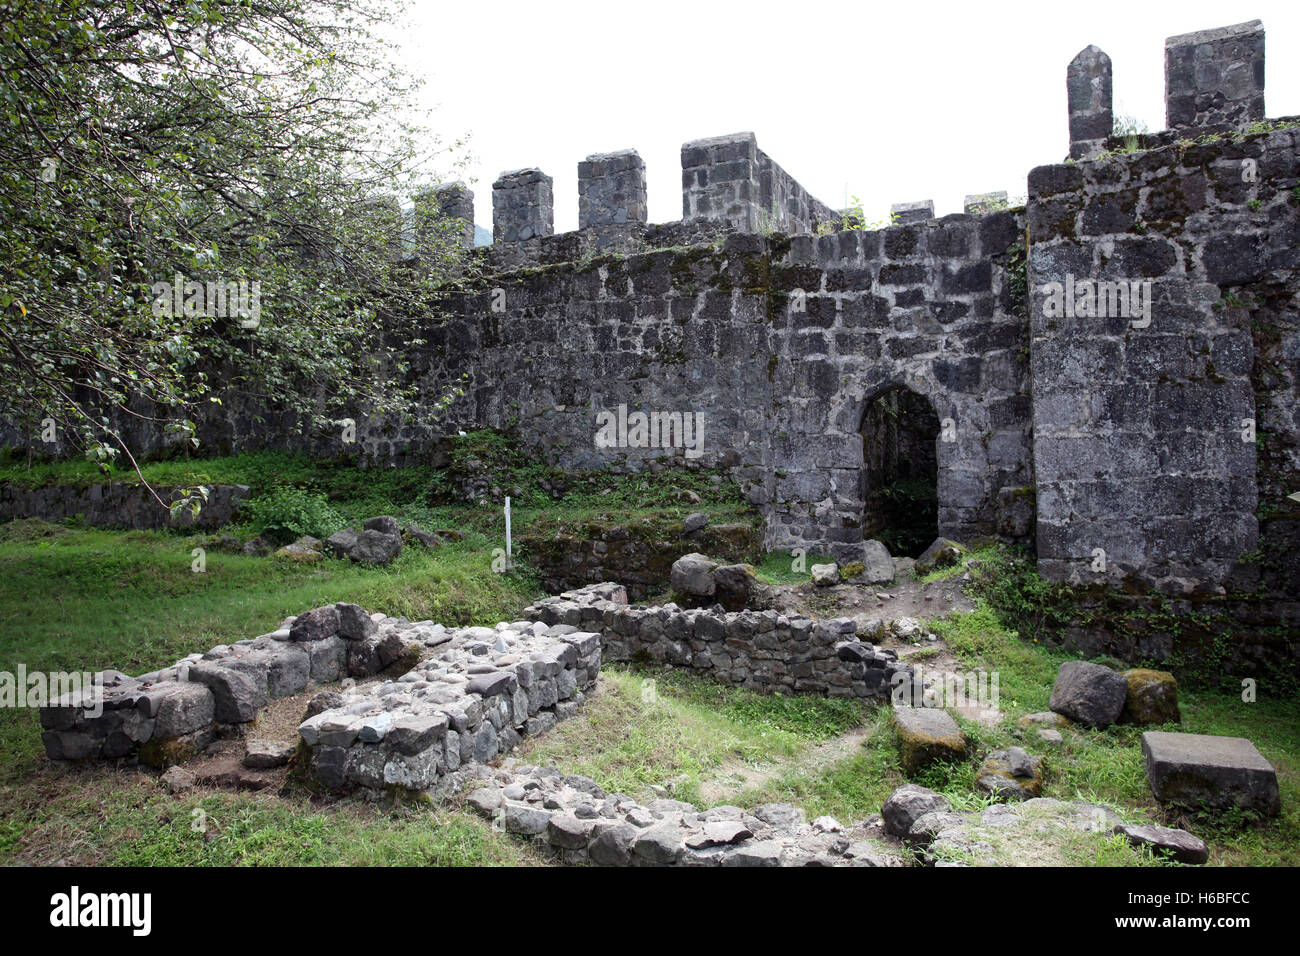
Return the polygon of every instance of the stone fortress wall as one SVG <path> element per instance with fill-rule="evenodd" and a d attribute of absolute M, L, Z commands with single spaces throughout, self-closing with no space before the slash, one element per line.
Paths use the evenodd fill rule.
<path fill-rule="evenodd" d="M 963 541 L 985 535 L 1036 547 L 1040 571 L 1048 578 L 1120 591 L 1153 589 L 1178 599 L 1236 591 L 1267 595 L 1273 622 L 1300 625 L 1300 507 L 1286 496 L 1300 489 L 1300 326 L 1295 299 L 1300 253 L 1300 125 L 1264 121 L 1262 25 L 1257 21 L 1166 41 L 1167 131 L 1130 140 L 1112 137 L 1111 70 L 1105 52 L 1088 46 L 1067 68 L 1071 160 L 1029 172 L 1026 206 L 1012 209 L 990 196 L 970 196 L 964 213 L 935 218 L 929 201 L 895 206 L 895 225 L 870 231 L 818 201 L 759 149 L 752 132 L 683 145 L 683 221 L 648 224 L 644 164 L 634 150 L 593 156 L 579 164 L 580 229 L 554 236 L 551 179 L 536 168 L 504 174 L 493 185 L 494 243 L 477 251 L 486 276 L 425 332 L 427 355 L 415 363 L 430 398 L 454 383 L 466 389 L 434 429 L 358 418 L 358 447 L 301 427 L 291 416 L 230 401 L 199 424 L 205 446 L 225 453 L 274 445 L 326 456 L 357 450 L 386 464 L 417 460 L 458 429 L 504 427 L 560 468 L 637 470 L 654 461 L 727 468 L 764 516 L 767 548 L 802 547 L 851 561 L 861 550 L 866 487 L 861 428 L 867 406 L 899 385 L 923 395 L 946 428 L 938 442 L 938 532 Z M 697 447 L 600 447 L 597 415 L 620 410 L 703 417 L 703 443 Z M 1075 292 L 1079 281 L 1105 284 L 1102 296 L 1131 292 L 1150 314 L 1050 313 L 1050 284 Z M 472 216 L 472 193 L 455 183 L 437 193 L 443 215 Z"/>

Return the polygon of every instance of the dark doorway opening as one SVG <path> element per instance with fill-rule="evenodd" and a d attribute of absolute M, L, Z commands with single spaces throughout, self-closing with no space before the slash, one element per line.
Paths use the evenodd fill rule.
<path fill-rule="evenodd" d="M 893 555 L 916 557 L 938 537 L 937 455 L 940 421 L 929 401 L 923 396 L 903 386 L 896 386 L 878 395 L 866 408 L 861 427 L 863 446 L 863 496 L 865 503 L 862 527 L 864 538 L 881 540 Z"/>

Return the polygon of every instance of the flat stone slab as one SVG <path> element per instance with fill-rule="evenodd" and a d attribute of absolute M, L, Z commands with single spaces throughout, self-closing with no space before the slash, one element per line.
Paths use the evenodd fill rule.
<path fill-rule="evenodd" d="M 905 774 L 911 775 L 939 760 L 960 760 L 965 758 L 967 753 L 967 739 L 954 720 L 946 711 L 936 708 L 895 707 L 893 713 L 899 737 Z"/>
<path fill-rule="evenodd" d="M 1160 853 L 1164 853 L 1183 863 L 1195 865 L 1204 864 L 1208 859 L 1208 848 L 1204 842 L 1186 830 L 1150 825 L 1125 825 L 1121 824 L 1114 827 L 1114 833 L 1123 833 L 1134 846 L 1150 846 Z"/>
<path fill-rule="evenodd" d="M 1141 743 L 1147 777 L 1154 796 L 1161 802 L 1218 808 L 1238 807 L 1255 810 L 1267 816 L 1276 816 L 1280 811 L 1280 795 L 1276 772 L 1251 741 L 1243 738 L 1155 731 L 1142 733 Z"/>

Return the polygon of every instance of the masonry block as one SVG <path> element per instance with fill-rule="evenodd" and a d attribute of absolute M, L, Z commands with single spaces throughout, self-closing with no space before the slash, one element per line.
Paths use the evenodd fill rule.
<path fill-rule="evenodd" d="M 1265 118 L 1264 91 L 1265 35 L 1261 20 L 1170 37 L 1165 42 L 1166 119 L 1168 128 L 1226 126 L 1241 127 Z"/>

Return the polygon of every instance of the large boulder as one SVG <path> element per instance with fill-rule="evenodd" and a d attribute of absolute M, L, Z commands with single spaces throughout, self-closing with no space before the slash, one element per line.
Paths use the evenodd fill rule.
<path fill-rule="evenodd" d="M 1102 730 L 1116 722 L 1122 713 L 1128 692 L 1128 683 L 1122 674 L 1099 664 L 1071 660 L 1060 667 L 1050 697 L 1049 706 L 1052 711 L 1080 724 Z"/>
<path fill-rule="evenodd" d="M 1280 811 L 1280 795 L 1276 771 L 1250 740 L 1242 738 L 1207 735 L 1148 731 L 1141 735 L 1141 745 L 1148 782 L 1156 799 L 1162 803 L 1219 808 L 1237 807 L 1256 811 L 1266 816 L 1276 816 Z"/>
<path fill-rule="evenodd" d="M 673 563 L 670 574 L 671 588 L 680 596 L 694 602 L 714 595 L 716 591 L 716 583 L 714 573 L 718 565 L 700 553 L 692 553 L 679 558 Z"/>
<path fill-rule="evenodd" d="M 1171 673 L 1150 669 L 1138 668 L 1125 671 L 1123 675 L 1127 683 L 1126 699 L 1120 720 L 1125 723 L 1144 724 L 1178 723 L 1182 720 L 1178 703 L 1178 683 Z"/>
<path fill-rule="evenodd" d="M 343 602 L 334 605 L 338 615 L 338 622 L 337 633 L 346 640 L 364 640 L 377 632 L 378 626 L 364 609 L 357 605 Z"/>
<path fill-rule="evenodd" d="M 389 564 L 400 554 L 402 546 L 401 537 L 397 533 L 389 534 L 373 529 L 366 529 L 358 537 L 348 556 L 355 562 L 384 566 Z M 368 523 L 376 519 L 368 519 Z"/>
<path fill-rule="evenodd" d="M 909 777 L 938 761 L 958 761 L 967 757 L 967 738 L 947 711 L 936 708 L 918 708 L 902 706 L 893 708 L 893 718 L 898 735 L 904 772 Z"/>
<path fill-rule="evenodd" d="M 953 565 L 958 562 L 963 554 L 967 553 L 967 549 L 959 543 L 947 538 L 939 537 L 914 561 L 914 571 L 917 576 L 925 575 L 937 569 Z"/>
<path fill-rule="evenodd" d="M 914 823 L 927 813 L 949 810 L 949 803 L 946 797 L 925 787 L 908 783 L 894 790 L 882 805 L 881 815 L 886 831 L 901 838 L 909 833 Z"/>

